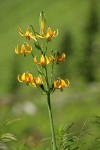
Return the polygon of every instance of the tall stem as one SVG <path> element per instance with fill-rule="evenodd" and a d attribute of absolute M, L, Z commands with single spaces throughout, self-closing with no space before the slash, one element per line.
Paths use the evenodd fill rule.
<path fill-rule="evenodd" d="M 53 150 L 57 150 L 56 142 L 55 133 L 53 121 L 52 111 L 51 106 L 50 97 L 50 93 L 47 94 L 47 95 L 48 109 L 50 122 L 51 129 L 52 137 L 53 146 Z"/>

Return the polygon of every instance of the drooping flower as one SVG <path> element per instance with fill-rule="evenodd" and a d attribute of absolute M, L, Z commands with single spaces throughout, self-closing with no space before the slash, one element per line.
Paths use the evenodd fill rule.
<path fill-rule="evenodd" d="M 31 33 L 28 27 L 25 34 L 19 27 L 19 32 L 21 36 L 25 36 L 26 38 L 26 40 L 30 40 L 31 37 L 34 41 L 37 41 L 36 36 L 34 36 L 33 37 L 32 32 Z"/>
<path fill-rule="evenodd" d="M 54 84 L 55 89 L 60 89 L 61 90 L 66 87 L 68 87 L 70 83 L 68 79 L 67 82 L 67 84 L 63 79 L 59 79 L 55 81 Z"/>
<path fill-rule="evenodd" d="M 53 31 L 49 26 L 47 32 L 47 33 L 45 37 L 46 37 L 48 41 L 51 41 L 51 38 L 56 37 L 58 34 L 58 29 L 57 31 Z"/>
<path fill-rule="evenodd" d="M 15 48 L 15 53 L 17 54 L 21 54 L 25 56 L 26 58 L 26 53 L 31 53 L 32 49 L 32 48 L 33 47 L 28 44 L 27 43 L 25 47 L 25 44 L 22 44 L 21 49 L 20 51 L 18 48 L 18 44 Z M 27 47 L 26 48 L 26 46 L 27 46 Z"/>
<path fill-rule="evenodd" d="M 33 82 L 33 75 L 30 73 L 24 73 L 21 75 L 19 74 L 17 78 L 19 82 L 23 82 L 28 84 L 32 82 Z"/>
<path fill-rule="evenodd" d="M 41 78 L 39 77 L 35 77 L 34 80 L 36 84 L 36 85 L 40 85 L 44 83 L 43 82 Z"/>
<path fill-rule="evenodd" d="M 47 32 L 45 35 L 43 30 L 41 31 L 43 31 L 41 35 L 37 34 L 36 37 L 38 38 L 42 38 L 43 39 L 44 38 L 48 40 L 49 41 L 51 41 L 51 38 L 53 38 L 57 36 L 58 34 L 58 29 L 57 31 L 53 31 L 50 27 L 48 27 Z"/>
<path fill-rule="evenodd" d="M 54 62 L 55 61 L 56 63 L 63 62 L 65 60 L 66 56 L 66 54 L 64 53 L 62 53 L 62 57 L 58 51 L 54 53 L 51 53 L 50 55 Z"/>
<path fill-rule="evenodd" d="M 43 67 L 51 63 L 52 61 L 52 60 L 49 56 L 49 59 L 46 55 L 44 58 L 44 55 L 41 55 L 39 63 L 37 60 L 35 55 L 34 60 L 34 62 L 37 64 L 42 66 Z"/>
<path fill-rule="evenodd" d="M 64 52 L 61 57 L 59 53 L 58 52 L 55 58 L 55 60 L 58 64 L 58 62 L 63 62 L 64 61 L 66 56 Z"/>
<path fill-rule="evenodd" d="M 38 77 L 34 77 L 34 83 L 38 86 L 44 83 L 43 82 L 43 81 L 41 77 L 39 75 Z"/>

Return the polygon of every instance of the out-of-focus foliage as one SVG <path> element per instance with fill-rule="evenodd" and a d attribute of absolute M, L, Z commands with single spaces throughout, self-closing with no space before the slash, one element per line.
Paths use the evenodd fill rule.
<path fill-rule="evenodd" d="M 92 0 L 91 2 L 90 0 L 90 5 L 88 9 L 87 16 L 87 17 L 83 24 L 85 26 L 80 29 L 84 31 L 82 32 L 80 32 L 80 38 L 83 40 L 81 44 L 82 44 L 80 47 L 80 43 L 79 44 L 78 42 L 79 46 L 76 46 L 76 45 L 72 30 L 69 27 L 67 32 L 65 28 L 64 38 L 60 40 L 62 41 L 61 47 L 61 51 L 62 51 L 66 52 L 68 56 L 67 58 L 67 62 L 64 63 L 64 68 L 66 67 L 66 69 L 62 69 L 60 68 L 63 66 L 59 67 L 59 71 L 61 70 L 61 75 L 66 76 L 67 74 L 72 78 L 77 75 L 77 77 L 81 78 L 87 82 L 97 81 L 99 70 L 99 64 L 100 66 L 98 54 L 100 57 L 100 47 L 98 39 L 99 38 L 100 28 L 99 29 L 100 25 L 99 18 L 100 18 L 98 8 L 99 10 L 97 1 Z M 77 47 L 79 50 L 79 51 L 75 48 Z M 78 51 L 79 53 L 79 54 L 76 52 L 74 51 Z M 80 41 L 80 39 L 78 40 Z M 66 27 L 67 29 L 67 26 Z"/>

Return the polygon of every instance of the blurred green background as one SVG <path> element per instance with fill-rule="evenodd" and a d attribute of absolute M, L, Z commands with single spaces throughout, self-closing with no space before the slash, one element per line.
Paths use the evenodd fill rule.
<path fill-rule="evenodd" d="M 32 24 L 35 30 L 39 32 L 39 17 L 40 11 L 44 11 L 46 15 L 47 27 L 50 26 L 55 30 L 58 29 L 59 33 L 58 37 L 53 39 L 50 43 L 49 49 L 57 50 L 61 52 L 65 52 L 67 54 L 67 58 L 65 62 L 56 66 L 55 69 L 55 78 L 60 76 L 65 79 L 69 79 L 71 83 L 69 88 L 64 90 L 63 92 L 56 91 L 52 96 L 52 107 L 54 115 L 54 120 L 56 131 L 57 131 L 60 125 L 68 124 L 76 120 L 77 124 L 75 130 L 81 130 L 82 124 L 87 120 L 95 116 L 100 116 L 100 0 L 58 0 L 53 1 L 41 0 L 19 0 L 15 1 L 11 0 L 1 0 L 0 3 L 0 50 L 0 95 L 0 124 L 8 120 L 19 119 L 12 124 L 0 129 L 0 134 L 4 132 L 10 132 L 16 135 L 21 144 L 25 140 L 29 147 L 40 147 L 36 149 L 43 149 L 42 145 L 44 146 L 50 140 L 40 140 L 45 139 L 51 136 L 48 118 L 48 113 L 46 101 L 46 97 L 40 94 L 37 89 L 33 89 L 22 84 L 17 81 L 17 75 L 27 71 L 27 70 L 33 72 L 33 74 L 36 74 L 36 69 L 34 65 L 30 56 L 25 58 L 25 59 L 21 56 L 15 55 L 14 49 L 17 44 L 22 44 L 25 40 L 25 38 L 21 37 L 18 32 L 18 27 L 25 31 L 28 25 Z M 93 143 L 90 141 L 91 137 L 86 136 L 89 148 L 93 147 Z M 97 127 L 93 127 L 96 136 L 100 135 L 100 132 Z"/>

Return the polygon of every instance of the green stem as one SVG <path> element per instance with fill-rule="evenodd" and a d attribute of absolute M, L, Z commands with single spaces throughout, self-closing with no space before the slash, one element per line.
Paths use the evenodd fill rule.
<path fill-rule="evenodd" d="M 51 85 L 52 83 L 53 76 L 54 66 L 54 62 L 53 60 L 52 65 L 51 76 Z"/>
<path fill-rule="evenodd" d="M 46 66 L 44 67 L 45 71 L 45 79 L 47 84 L 47 88 L 49 91 L 49 85 L 48 76 L 47 67 Z"/>
<path fill-rule="evenodd" d="M 50 93 L 47 94 L 47 95 L 48 109 L 50 122 L 51 130 L 52 138 L 53 146 L 53 150 L 57 150 L 56 142 L 55 133 L 53 121 L 53 119 L 51 107 L 50 97 Z"/>

